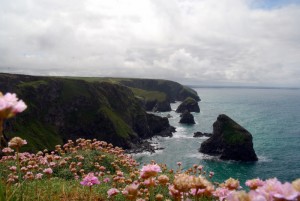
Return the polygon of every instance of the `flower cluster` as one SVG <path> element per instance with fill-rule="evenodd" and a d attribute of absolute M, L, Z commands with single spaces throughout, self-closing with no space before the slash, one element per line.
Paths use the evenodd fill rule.
<path fill-rule="evenodd" d="M 16 94 L 12 93 L 6 93 L 4 96 L 0 91 L 0 119 L 5 119 L 10 118 L 14 116 L 18 113 L 23 112 L 27 107 L 25 103 L 17 98 Z"/>
<path fill-rule="evenodd" d="M 158 164 L 153 161 L 149 164 L 147 164 L 138 169 L 138 163 L 121 149 L 103 141 L 79 139 L 75 141 L 70 140 L 63 146 L 57 145 L 54 151 L 50 152 L 45 150 L 36 154 L 24 153 L 18 153 L 8 147 L 5 148 L 1 151 L 6 154 L 0 159 L 0 166 L 5 167 L 2 171 L 1 180 L 5 180 L 7 184 L 21 183 L 46 179 L 51 183 L 51 177 L 59 177 L 63 178 L 72 175 L 74 181 L 83 186 L 90 187 L 89 198 L 99 194 L 96 187 L 93 194 L 91 190 L 91 186 L 110 186 L 100 198 L 106 200 L 106 199 L 113 200 L 116 195 L 122 200 L 173 200 L 177 201 L 186 200 L 200 200 L 204 198 L 212 200 L 229 201 L 274 201 L 281 200 L 296 201 L 300 199 L 300 178 L 291 183 L 282 183 L 275 178 L 266 180 L 256 179 L 248 180 L 245 185 L 251 188 L 249 192 L 243 191 L 238 180 L 231 178 L 219 184 L 212 182 L 211 178 L 215 173 L 209 172 L 208 176 L 201 165 L 193 165 L 193 167 L 184 171 L 180 167 L 176 172 L 167 168 L 165 164 Z M 11 140 L 9 144 L 12 148 L 19 147 L 27 143 L 23 139 L 16 137 Z M 108 158 L 113 158 L 108 166 Z M 87 160 L 92 157 L 93 161 Z M 59 172 L 63 169 L 63 173 Z"/>

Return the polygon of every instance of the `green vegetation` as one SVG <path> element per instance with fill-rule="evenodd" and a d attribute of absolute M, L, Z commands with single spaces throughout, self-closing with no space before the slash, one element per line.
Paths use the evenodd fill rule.
<path fill-rule="evenodd" d="M 62 101 L 68 101 L 77 96 L 83 96 L 89 98 L 91 97 L 91 94 L 89 92 L 87 84 L 83 83 L 85 82 L 80 83 L 79 84 L 77 80 L 66 79 L 62 79 L 63 84 L 62 93 Z"/>
<path fill-rule="evenodd" d="M 141 97 L 146 101 L 153 101 L 158 100 L 156 101 L 160 102 L 166 101 L 166 94 L 163 93 L 158 91 L 149 91 L 137 88 L 130 87 L 130 88 L 134 94 L 136 96 Z"/>
<path fill-rule="evenodd" d="M 25 87 L 31 87 L 36 88 L 41 86 L 42 85 L 46 85 L 49 83 L 45 80 L 36 80 L 38 81 L 26 82 L 22 82 L 18 85 L 20 88 Z"/>
<path fill-rule="evenodd" d="M 226 125 L 223 125 L 223 129 L 224 129 L 223 133 L 225 141 L 229 144 L 242 144 L 246 142 L 248 135 L 247 137 L 245 133 L 241 132 L 244 131 L 241 126 L 240 126 L 236 123 L 232 121 L 229 121 L 224 124 Z"/>
<path fill-rule="evenodd" d="M 114 112 L 106 107 L 102 107 L 100 110 L 100 111 L 105 117 L 109 119 L 111 123 L 112 123 L 117 135 L 120 137 L 127 139 L 133 134 L 133 130 L 129 127 L 129 125 L 124 122 L 118 115 L 118 114 Z"/>
<path fill-rule="evenodd" d="M 31 120 L 31 119 L 26 122 L 22 123 L 17 122 L 19 123 L 14 124 L 14 130 L 11 131 L 6 133 L 7 137 L 11 138 L 15 136 L 19 136 L 22 138 L 27 139 L 28 143 L 29 144 L 24 147 L 24 151 L 27 151 L 36 152 L 39 150 L 47 149 L 51 148 L 53 149 L 55 145 L 60 144 L 62 144 L 62 140 L 61 138 L 52 126 L 44 124 L 37 120 Z"/>

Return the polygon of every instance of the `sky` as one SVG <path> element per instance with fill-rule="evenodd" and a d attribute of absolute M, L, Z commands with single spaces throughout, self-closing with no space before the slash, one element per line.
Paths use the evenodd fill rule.
<path fill-rule="evenodd" d="M 0 0 L 0 72 L 16 73 L 34 75 L 114 77 L 128 77 L 168 79 L 189 84 L 212 85 L 267 86 L 300 87 L 300 0 Z"/>

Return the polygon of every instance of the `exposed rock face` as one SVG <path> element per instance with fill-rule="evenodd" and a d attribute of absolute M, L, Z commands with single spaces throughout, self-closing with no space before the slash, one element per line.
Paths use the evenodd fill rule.
<path fill-rule="evenodd" d="M 169 102 L 168 101 L 165 101 L 161 102 L 157 102 L 153 108 L 152 111 L 155 112 L 164 112 L 171 111 L 171 107 Z"/>
<path fill-rule="evenodd" d="M 217 121 L 213 125 L 213 135 L 208 139 L 202 143 L 200 148 L 200 152 L 207 154 L 214 155 L 219 155 L 221 159 L 225 160 L 248 161 L 257 161 L 258 159 L 255 152 L 253 148 L 252 136 L 246 129 L 242 127 L 230 118 L 224 114 L 218 115 Z"/>
<path fill-rule="evenodd" d="M 193 136 L 194 137 L 210 137 L 213 135 L 210 133 L 205 133 L 199 132 L 195 132 Z"/>
<path fill-rule="evenodd" d="M 17 93 L 19 98 L 23 100 L 28 106 L 27 110 L 22 113 L 16 118 L 11 119 L 5 123 L 5 134 L 10 138 L 16 136 L 20 136 L 28 141 L 27 150 L 31 151 L 47 149 L 53 149 L 56 144 L 61 144 L 69 139 L 86 138 L 93 139 L 104 140 L 118 146 L 128 149 L 140 144 L 142 140 L 157 135 L 171 136 L 174 128 L 170 126 L 167 118 L 147 114 L 145 110 L 140 106 L 140 102 L 128 87 L 117 84 L 105 82 L 87 82 L 83 80 L 49 77 L 43 77 L 22 75 L 4 74 L 0 74 L 0 89 L 3 93 L 10 92 Z"/>
<path fill-rule="evenodd" d="M 181 118 L 179 122 L 179 123 L 188 124 L 195 124 L 194 117 L 190 112 L 186 111 L 182 114 L 181 113 Z"/>
<path fill-rule="evenodd" d="M 198 112 L 199 114 L 200 110 L 200 109 L 197 101 L 194 99 L 190 97 L 189 97 L 185 99 L 178 107 L 176 111 L 176 112 L 181 113 L 183 113 L 185 111 L 194 112 Z"/>

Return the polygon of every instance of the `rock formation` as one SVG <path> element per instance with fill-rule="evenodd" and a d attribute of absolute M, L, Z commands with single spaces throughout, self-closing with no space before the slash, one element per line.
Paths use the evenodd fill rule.
<path fill-rule="evenodd" d="M 210 133 L 205 133 L 199 132 L 195 132 L 193 136 L 194 137 L 210 137 L 213 135 Z"/>
<path fill-rule="evenodd" d="M 189 111 L 185 111 L 184 113 L 180 115 L 181 117 L 180 121 L 179 122 L 179 123 L 188 124 L 195 124 L 194 117 Z"/>
<path fill-rule="evenodd" d="M 200 109 L 197 101 L 194 99 L 190 97 L 187 98 L 180 104 L 176 110 L 176 112 L 181 113 L 182 113 L 186 111 L 193 112 L 200 112 Z"/>
<path fill-rule="evenodd" d="M 233 120 L 229 117 L 224 114 L 220 114 L 213 125 L 213 135 L 208 139 L 202 143 L 199 151 L 206 154 L 213 155 L 217 155 L 221 157 L 219 158 L 225 160 L 248 161 L 257 161 L 258 159 L 255 152 L 253 148 L 252 135 L 244 128 L 238 124 Z"/>

